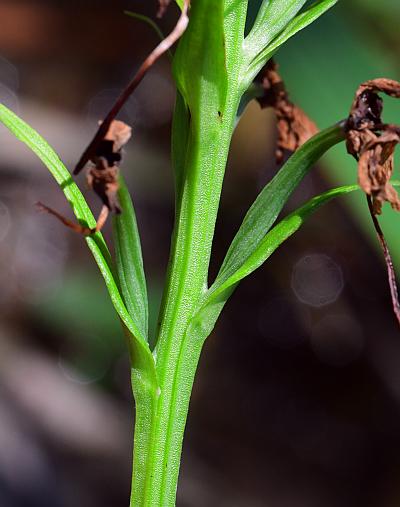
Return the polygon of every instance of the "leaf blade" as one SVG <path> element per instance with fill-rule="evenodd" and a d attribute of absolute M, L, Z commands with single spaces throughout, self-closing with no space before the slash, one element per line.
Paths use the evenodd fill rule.
<path fill-rule="evenodd" d="M 148 337 L 148 304 L 146 280 L 144 270 L 140 238 L 134 209 L 131 197 L 124 180 L 121 175 L 120 179 L 119 198 L 123 212 L 113 217 L 113 235 L 114 239 L 117 270 L 123 299 L 130 315 L 140 329 L 142 335 L 147 339 Z"/>
<path fill-rule="evenodd" d="M 260 52 L 262 48 L 267 47 L 278 34 L 286 27 L 288 22 L 296 16 L 307 0 L 264 0 L 260 7 L 254 24 L 245 40 L 244 46 L 247 53 L 256 53 Z"/>
<path fill-rule="evenodd" d="M 114 275 L 111 257 L 107 246 L 101 233 L 98 232 L 86 238 L 86 242 L 94 257 L 105 282 L 113 305 L 122 323 L 129 334 L 129 348 L 133 369 L 142 373 L 143 383 L 155 389 L 157 385 L 157 379 L 154 360 L 147 342 L 136 325 L 131 318 L 122 299 L 117 282 Z M 52 147 L 30 126 L 4 105 L 0 103 L 0 122 L 6 126 L 11 133 L 31 149 L 46 166 L 61 188 L 72 208 L 74 213 L 78 220 L 83 221 L 90 227 L 94 226 L 96 222 L 87 203 L 79 189 L 72 179 L 70 174 Z"/>
<path fill-rule="evenodd" d="M 286 217 L 267 233 L 265 237 L 260 243 L 257 248 L 241 267 L 223 284 L 219 287 L 217 292 L 220 293 L 249 275 L 265 262 L 276 249 L 287 239 L 297 231 L 309 216 L 321 206 L 336 197 L 341 196 L 359 189 L 359 185 L 349 185 L 330 190 L 311 199 L 304 205 Z"/>
<path fill-rule="evenodd" d="M 315 21 L 336 4 L 339 0 L 318 0 L 304 11 L 297 15 L 287 19 L 286 25 L 269 40 L 264 36 L 257 36 L 257 32 L 245 43 L 245 53 L 247 53 L 248 65 L 245 75 L 251 76 L 250 82 L 263 66 L 273 55 L 277 50 L 283 44 L 289 39 Z"/>
<path fill-rule="evenodd" d="M 323 193 L 315 197 L 280 221 L 276 226 L 267 233 L 262 241 L 249 259 L 234 273 L 220 285 L 210 287 L 203 300 L 196 315 L 193 320 L 193 325 L 199 328 L 205 328 L 209 335 L 219 315 L 227 301 L 241 280 L 249 275 L 264 263 L 280 245 L 295 233 L 304 223 L 308 217 L 320 207 L 333 199 L 361 189 L 358 185 L 346 185 L 348 186 L 338 187 Z"/>
<path fill-rule="evenodd" d="M 152 29 L 157 35 L 160 40 L 164 40 L 165 36 L 161 30 L 156 22 L 155 22 L 149 17 L 145 15 L 135 12 L 127 10 L 123 11 L 127 16 L 132 18 L 143 22 L 149 25 Z"/>
<path fill-rule="evenodd" d="M 293 154 L 270 182 L 262 190 L 247 213 L 229 248 L 213 286 L 219 286 L 236 271 L 258 246 L 276 219 L 290 195 L 318 159 L 331 147 L 344 139 L 344 133 L 341 126 L 337 125 L 319 133 L 308 141 Z"/>

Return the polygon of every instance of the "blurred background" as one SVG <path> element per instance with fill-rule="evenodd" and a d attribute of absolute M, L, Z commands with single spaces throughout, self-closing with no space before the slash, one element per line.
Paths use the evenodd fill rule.
<path fill-rule="evenodd" d="M 203 353 L 189 414 L 178 495 L 179 507 L 394 507 L 400 505 L 400 333 L 392 314 L 385 269 L 362 193 L 329 204 L 310 219 L 303 229 L 281 247 L 261 269 L 244 281 L 231 299 Z M 38 160 L 0 126 L 0 507 L 115 507 L 128 505 L 133 417 L 128 362 L 121 330 L 97 269 L 83 240 L 50 217 L 36 212 L 33 205 L 38 199 L 71 217 L 64 195 Z M 53 145 L 69 168 L 73 167 L 111 103 L 158 38 L 149 26 L 123 14 L 126 9 L 155 17 L 156 1 L 121 0 L 0 0 L 0 101 L 17 112 Z M 347 116 L 357 84 L 374 77 L 400 78 L 399 0 L 346 0 L 279 50 L 276 57 L 293 99 L 323 128 Z M 141 233 L 154 329 L 167 260 L 173 216 L 173 187 L 169 155 L 170 125 L 175 93 L 167 57 L 153 68 L 120 116 L 135 128 L 122 166 L 133 196 Z M 250 203 L 277 169 L 273 156 L 275 135 L 273 115 L 251 103 L 235 133 L 217 227 L 211 272 L 214 276 L 226 250 Z M 356 182 L 356 165 L 340 146 L 330 152 L 293 195 L 286 211 L 335 184 Z M 386 205 L 382 222 L 398 267 L 400 263 L 399 218 Z M 400 108 L 393 100 L 386 100 L 386 120 L 397 121 Z M 173 6 L 159 25 L 165 31 L 172 27 L 178 11 Z M 85 190 L 96 214 L 100 203 Z M 109 223 L 104 234 L 110 239 Z M 78 182 L 85 189 L 84 176 Z"/>

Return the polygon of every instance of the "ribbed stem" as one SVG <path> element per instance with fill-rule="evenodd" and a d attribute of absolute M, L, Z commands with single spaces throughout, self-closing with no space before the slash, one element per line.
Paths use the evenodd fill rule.
<path fill-rule="evenodd" d="M 197 310 L 197 304 L 206 291 L 209 263 L 224 174 L 237 111 L 241 95 L 239 71 L 247 2 L 236 3 L 231 0 L 198 0 L 192 4 L 189 27 L 181 42 L 180 65 L 184 67 L 180 82 L 186 93 L 186 102 L 178 100 L 174 118 L 173 146 L 179 148 L 174 161 L 177 171 L 177 201 L 175 223 L 170 259 L 160 318 L 159 336 L 154 354 L 160 391 L 156 405 L 151 413 L 145 438 L 149 445 L 144 449 L 134 450 L 134 462 L 145 468 L 145 484 L 139 495 L 132 494 L 131 507 L 173 507 L 175 503 L 184 431 L 196 369 L 207 332 L 203 328 L 195 326 L 191 320 Z M 216 59 L 211 62 L 209 39 L 212 35 Z M 187 58 L 193 58 L 191 72 L 187 72 Z M 147 415 L 138 413 L 139 418 L 145 419 Z"/>

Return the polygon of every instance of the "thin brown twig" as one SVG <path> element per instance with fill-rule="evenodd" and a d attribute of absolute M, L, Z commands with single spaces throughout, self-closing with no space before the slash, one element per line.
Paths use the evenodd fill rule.
<path fill-rule="evenodd" d="M 107 206 L 103 205 L 100 213 L 98 219 L 94 228 L 90 228 L 77 223 L 71 221 L 67 218 L 55 210 L 47 206 L 40 202 L 37 202 L 36 205 L 39 211 L 45 212 L 54 216 L 59 220 L 66 226 L 71 229 L 75 232 L 82 235 L 87 236 L 100 231 L 103 227 L 106 221 L 109 214 L 109 210 Z"/>
<path fill-rule="evenodd" d="M 396 277 L 390 252 L 383 232 L 381 228 L 378 220 L 374 212 L 372 200 L 370 195 L 366 195 L 368 204 L 369 211 L 372 219 L 375 230 L 382 248 L 387 269 L 388 278 L 392 302 L 393 310 L 399 324 L 400 326 L 400 305 Z"/>
<path fill-rule="evenodd" d="M 142 64 L 137 72 L 130 82 L 122 92 L 109 112 L 99 127 L 98 131 L 89 145 L 84 152 L 72 174 L 78 174 L 95 153 L 98 145 L 106 134 L 112 122 L 120 111 L 132 93 L 142 80 L 147 72 L 160 56 L 167 52 L 170 48 L 182 35 L 186 29 L 189 21 L 187 13 L 190 5 L 190 0 L 185 0 L 182 11 L 177 23 L 172 31 L 149 55 Z"/>

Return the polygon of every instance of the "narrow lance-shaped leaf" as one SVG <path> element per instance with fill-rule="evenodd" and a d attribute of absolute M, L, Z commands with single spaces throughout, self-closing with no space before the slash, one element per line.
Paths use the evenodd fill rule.
<path fill-rule="evenodd" d="M 247 213 L 237 233 L 230 246 L 213 287 L 219 287 L 238 270 L 257 249 L 293 191 L 319 158 L 330 148 L 344 139 L 345 135 L 342 126 L 338 125 L 320 132 L 309 140 L 294 153 L 271 181 L 264 187 Z"/>
<path fill-rule="evenodd" d="M 254 24 L 245 40 L 245 51 L 249 54 L 256 54 L 269 45 L 274 38 L 278 35 L 297 14 L 306 2 L 308 0 L 264 0 L 260 7 Z"/>
<path fill-rule="evenodd" d="M 268 59 L 272 57 L 276 50 L 290 38 L 300 31 L 308 26 L 336 4 L 338 0 L 318 0 L 303 12 L 292 18 L 288 19 L 282 31 L 277 32 L 273 38 L 267 42 L 262 32 L 258 33 L 250 34 L 248 40 L 246 38 L 245 49 L 246 56 L 248 63 L 248 67 L 243 77 L 249 84 Z"/>
<path fill-rule="evenodd" d="M 265 262 L 281 244 L 294 234 L 304 223 L 309 216 L 313 213 L 321 206 L 327 203 L 334 198 L 342 196 L 349 193 L 360 189 L 359 185 L 350 185 L 333 189 L 315 197 L 280 221 L 276 226 L 267 233 L 257 247 L 241 266 L 228 278 L 221 284 L 215 284 L 209 289 L 202 302 L 198 311 L 195 316 L 191 325 L 195 332 L 205 337 L 209 335 L 214 326 L 216 321 L 226 302 L 241 280 L 253 272 Z"/>
<path fill-rule="evenodd" d="M 5 106 L 0 103 L 0 120 L 15 136 L 32 150 L 46 166 L 61 188 L 70 204 L 77 219 L 84 222 L 90 227 L 95 226 L 95 220 L 85 199 L 66 168 L 52 147 L 31 127 Z M 101 233 L 97 232 L 85 239 L 97 263 L 105 282 L 114 307 L 130 336 L 129 344 L 133 370 L 142 371 L 142 380 L 155 388 L 157 383 L 153 357 L 146 341 L 138 327 L 129 314 L 122 299 L 114 274 L 110 253 Z"/>
<path fill-rule="evenodd" d="M 123 178 L 120 176 L 119 184 L 120 184 L 118 195 L 123 212 L 113 217 L 113 229 L 117 269 L 122 295 L 128 311 L 131 316 L 136 322 L 143 336 L 147 338 L 148 330 L 148 306 L 146 282 L 145 278 L 140 240 L 135 213 L 130 195 Z"/>
<path fill-rule="evenodd" d="M 280 245 L 289 237 L 300 228 L 308 216 L 321 206 L 333 198 L 359 189 L 358 185 L 352 185 L 334 189 L 324 193 L 312 199 L 299 209 L 289 215 L 281 221 L 268 233 L 264 237 L 243 264 L 223 283 L 213 292 L 213 286 L 210 290 L 213 297 L 230 287 L 236 284 L 242 279 L 247 276 L 264 263 L 268 258 L 276 249 Z"/>

